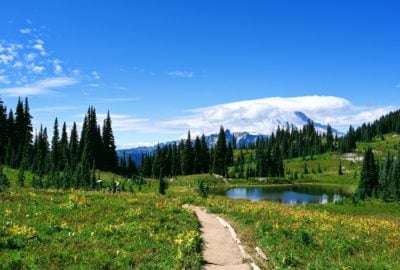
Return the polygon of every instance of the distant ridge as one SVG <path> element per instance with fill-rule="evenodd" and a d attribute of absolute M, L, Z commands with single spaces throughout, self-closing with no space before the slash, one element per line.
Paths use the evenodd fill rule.
<path fill-rule="evenodd" d="M 308 117 L 305 113 L 299 111 L 293 112 L 296 120 L 292 122 L 277 119 L 273 120 L 277 127 L 284 128 L 288 126 L 291 128 L 298 128 L 303 126 L 311 122 L 314 124 L 315 128 L 318 132 L 322 133 L 326 132 L 327 125 L 322 124 L 314 121 Z M 245 131 L 241 132 L 231 132 L 228 128 L 225 131 L 226 139 L 229 144 L 235 136 L 237 146 L 247 146 L 256 142 L 258 138 L 267 138 L 270 134 L 254 134 Z M 118 156 L 122 156 L 125 152 L 126 157 L 130 156 L 134 160 L 136 164 L 140 164 L 141 160 L 142 154 L 154 154 L 157 148 L 157 144 L 153 146 L 144 147 L 138 147 L 127 149 L 123 149 L 117 150 Z M 218 137 L 218 133 L 214 133 L 206 136 L 206 141 L 208 145 L 215 145 L 217 141 Z M 168 145 L 176 143 L 178 144 L 181 141 L 179 140 L 167 142 L 161 143 L 160 142 L 160 146 Z M 339 136 L 343 136 L 344 134 L 336 129 L 332 127 L 333 133 Z M 296 122 L 296 124 L 292 123 Z"/>

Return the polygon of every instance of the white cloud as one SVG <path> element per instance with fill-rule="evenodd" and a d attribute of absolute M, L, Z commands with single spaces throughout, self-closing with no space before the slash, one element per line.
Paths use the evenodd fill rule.
<path fill-rule="evenodd" d="M 285 126 L 287 122 L 295 125 L 299 127 L 304 124 L 295 113 L 297 111 L 303 112 L 314 121 L 323 124 L 328 123 L 342 131 L 346 131 L 349 125 L 358 125 L 364 122 L 371 121 L 396 108 L 392 106 L 374 108 L 356 107 L 347 100 L 343 98 L 330 96 L 305 96 L 301 97 L 285 98 L 275 97 L 221 104 L 204 108 L 189 110 L 188 115 L 160 122 L 159 125 L 163 128 L 184 132 L 189 129 L 194 132 L 207 133 L 214 133 L 218 130 L 220 125 L 237 132 L 242 131 L 246 131 L 254 133 L 268 134 L 276 130 L 278 125 Z"/>
<path fill-rule="evenodd" d="M 19 69 L 23 67 L 23 63 L 20 61 L 18 61 L 14 63 L 12 67 L 15 69 Z"/>
<path fill-rule="evenodd" d="M 54 73 L 58 75 L 62 74 L 63 70 L 61 65 L 60 64 L 56 64 L 54 68 Z"/>
<path fill-rule="evenodd" d="M 26 96 L 41 95 L 53 93 L 55 89 L 61 88 L 74 85 L 78 83 L 77 79 L 66 77 L 56 77 L 54 78 L 49 78 L 35 82 L 35 83 L 19 87 L 15 87 L 7 88 L 0 89 L 0 93 L 9 96 Z"/>
<path fill-rule="evenodd" d="M 72 69 L 72 74 L 75 76 L 79 76 L 80 74 L 80 70 L 78 69 L 74 69 L 73 71 Z"/>
<path fill-rule="evenodd" d="M 121 98 L 102 98 L 97 100 L 97 102 L 106 103 L 113 103 L 126 102 L 137 101 L 138 99 L 139 98 L 131 97 L 123 97 Z"/>
<path fill-rule="evenodd" d="M 123 114 L 115 114 L 111 112 L 111 117 L 113 130 L 120 132 L 130 132 L 132 131 L 140 133 L 158 133 L 171 134 L 175 134 L 176 132 L 167 128 L 161 127 L 160 125 L 156 125 L 152 119 L 144 118 L 140 118 L 129 115 Z M 106 117 L 107 114 L 103 113 L 97 113 L 98 123 L 103 123 L 103 121 Z M 83 115 L 79 115 L 80 118 L 83 118 Z"/>
<path fill-rule="evenodd" d="M 95 87 L 96 88 L 102 86 L 99 84 L 93 83 L 88 85 L 91 87 Z"/>
<path fill-rule="evenodd" d="M 11 83 L 10 82 L 7 76 L 5 75 L 0 75 L 0 83 L 7 84 Z"/>
<path fill-rule="evenodd" d="M 29 34 L 33 31 L 29 28 L 22 28 L 24 29 L 20 29 L 20 33 L 25 34 Z"/>
<path fill-rule="evenodd" d="M 79 108 L 78 106 L 64 105 L 66 106 L 52 106 L 35 108 L 31 109 L 32 112 L 37 113 L 58 112 L 62 112 L 75 110 Z"/>
<path fill-rule="evenodd" d="M 100 78 L 100 76 L 98 72 L 96 71 L 94 71 L 91 73 L 93 78 L 97 80 L 101 79 Z"/>
<path fill-rule="evenodd" d="M 31 62 L 35 60 L 37 56 L 37 53 L 36 53 L 30 52 L 32 53 L 29 53 L 25 55 L 25 59 L 27 62 Z"/>
<path fill-rule="evenodd" d="M 174 70 L 176 71 L 171 71 L 167 72 L 168 75 L 172 77 L 181 78 L 193 78 L 194 74 L 194 72 L 184 71 L 178 70 Z"/>
<path fill-rule="evenodd" d="M 35 46 L 34 44 L 33 47 L 34 49 L 38 50 L 41 55 L 43 56 L 47 54 L 44 48 L 44 44 L 43 40 L 39 39 L 37 39 L 36 42 Z"/>
<path fill-rule="evenodd" d="M 31 69 L 34 73 L 39 74 L 40 74 L 44 71 L 45 67 L 41 66 L 39 66 L 31 65 Z"/>

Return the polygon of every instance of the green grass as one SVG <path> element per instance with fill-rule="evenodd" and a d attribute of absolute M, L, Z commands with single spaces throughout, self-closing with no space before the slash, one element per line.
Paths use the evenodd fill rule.
<path fill-rule="evenodd" d="M 349 156 L 335 153 L 327 153 L 310 157 L 285 160 L 285 171 L 298 172 L 299 180 L 279 179 L 258 180 L 254 179 L 220 179 L 208 174 L 183 176 L 168 180 L 169 187 L 166 196 L 158 196 L 158 180 L 145 179 L 140 191 L 138 183 L 134 182 L 132 193 L 111 194 L 105 191 L 61 190 L 36 190 L 29 188 L 32 178 L 30 171 L 25 173 L 26 188 L 17 187 L 18 170 L 4 168 L 4 172 L 11 181 L 11 188 L 0 195 L 0 269 L 183 269 L 201 269 L 201 242 L 198 222 L 193 214 L 182 208 L 183 203 L 202 205 L 232 222 L 242 241 L 249 247 L 259 246 L 270 259 L 264 267 L 288 269 L 392 269 L 400 266 L 400 206 L 398 202 L 384 203 L 378 200 L 360 201 L 350 199 L 323 205 L 289 206 L 266 201 L 252 202 L 241 200 L 232 200 L 211 194 L 207 199 L 202 199 L 196 191 L 201 180 L 211 188 L 219 189 L 229 187 L 296 183 L 339 186 L 347 191 L 354 191 L 358 182 L 361 160 L 349 160 Z M 375 151 L 377 159 L 383 159 L 388 151 L 392 154 L 398 153 L 400 136 L 388 133 L 383 140 L 379 138 L 371 143 L 358 143 L 356 156 L 362 156 L 366 147 L 371 146 Z M 123 177 L 109 172 L 98 172 L 96 176 L 108 185 L 114 180 L 121 182 L 127 181 Z M 338 167 L 341 160 L 344 175 L 338 175 Z M 310 174 L 302 174 L 306 161 Z M 253 151 L 244 151 L 244 156 L 249 156 Z M 323 172 L 318 174 L 318 164 Z"/>
<path fill-rule="evenodd" d="M 183 209 L 178 199 L 161 197 L 153 193 L 130 193 L 112 194 L 99 192 L 17 189 L 12 189 L 0 195 L 0 253 L 1 269 L 160 269 L 182 268 L 199 269 L 201 263 L 200 240 L 198 230 L 198 223 L 194 215 Z M 176 244 L 176 239 L 183 239 L 180 245 Z"/>
<path fill-rule="evenodd" d="M 217 196 L 213 196 L 205 200 L 198 200 L 188 197 L 182 199 L 206 206 L 210 211 L 224 216 L 234 223 L 241 239 L 246 245 L 252 247 L 259 246 L 269 258 L 268 264 L 270 268 L 287 269 L 394 269 L 400 265 L 400 219 L 400 207 L 398 203 L 388 204 L 378 201 L 369 201 L 353 205 L 350 200 L 339 204 L 297 206 L 290 206 L 266 201 L 256 202 L 251 202 L 243 200 L 231 200 Z"/>

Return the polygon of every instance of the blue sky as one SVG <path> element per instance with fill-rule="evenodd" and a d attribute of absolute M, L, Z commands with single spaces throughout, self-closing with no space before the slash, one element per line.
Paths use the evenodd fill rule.
<path fill-rule="evenodd" d="M 3 2 L 0 21 L 0 95 L 9 107 L 14 107 L 19 95 L 29 97 L 36 127 L 42 122 L 50 128 L 56 115 L 63 122 L 82 121 L 82 115 L 89 105 L 94 105 L 101 117 L 109 109 L 112 115 L 116 139 L 119 146 L 146 144 L 179 138 L 189 128 L 195 132 L 211 132 L 220 124 L 237 131 L 252 125 L 252 132 L 261 132 L 271 127 L 261 119 L 280 112 L 291 109 L 302 110 L 318 121 L 328 121 L 341 127 L 371 120 L 382 113 L 399 107 L 400 77 L 399 1 L 148 1 L 16 1 Z M 299 108 L 290 107 L 285 99 L 278 102 L 268 97 L 300 97 L 319 95 L 322 99 L 294 99 L 295 103 L 302 103 Z M 315 102 L 320 102 L 322 107 L 315 108 Z"/>

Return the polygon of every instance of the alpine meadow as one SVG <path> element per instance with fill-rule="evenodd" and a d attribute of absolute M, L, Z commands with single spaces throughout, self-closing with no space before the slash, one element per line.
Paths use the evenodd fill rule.
<path fill-rule="evenodd" d="M 400 175 L 399 32 L 400 18 L 396 12 L 400 7 L 396 1 L 336 1 L 331 3 L 318 1 L 277 2 L 269 1 L 166 1 L 66 2 L 17 0 L 3 4 L 0 32 L 0 269 L 185 269 L 189 270 L 332 269 L 400 269 Z"/>

